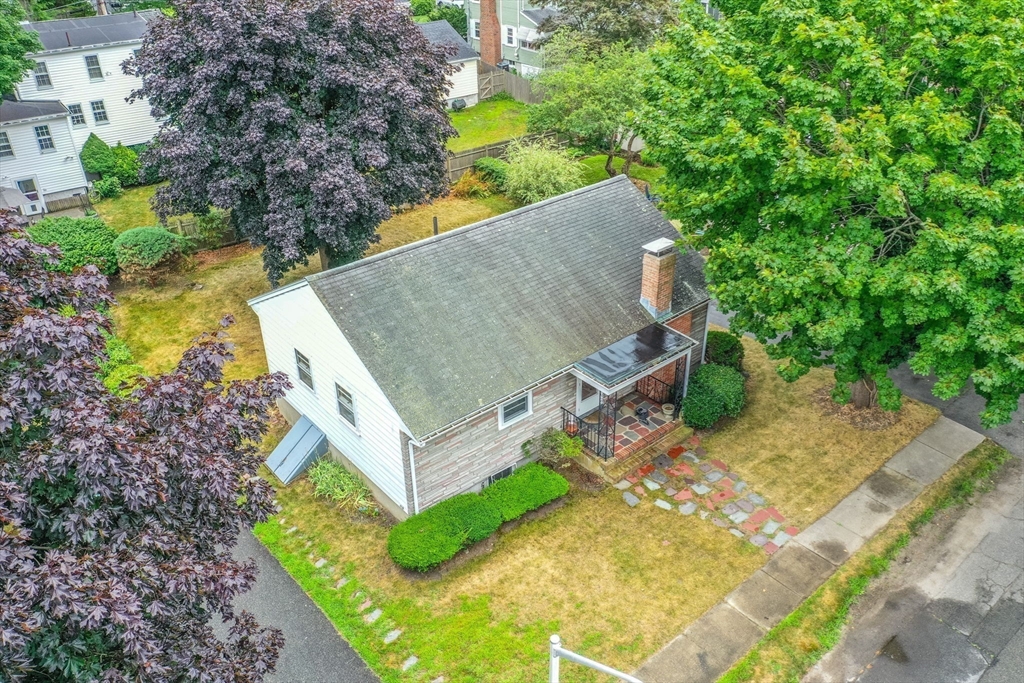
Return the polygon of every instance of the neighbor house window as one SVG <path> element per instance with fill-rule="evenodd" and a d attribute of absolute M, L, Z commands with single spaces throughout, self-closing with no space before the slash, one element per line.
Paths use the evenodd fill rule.
<path fill-rule="evenodd" d="M 476 39 L 480 39 L 480 22 L 474 20 L 472 23 L 472 37 Z"/>
<path fill-rule="evenodd" d="M 516 44 L 515 28 L 511 26 L 505 27 L 505 37 L 504 44 L 510 46 L 515 46 Z"/>
<path fill-rule="evenodd" d="M 67 106 L 71 116 L 71 122 L 74 127 L 84 126 L 87 124 L 86 118 L 83 110 L 81 104 L 71 104 Z"/>
<path fill-rule="evenodd" d="M 52 82 L 45 62 L 39 61 L 41 62 L 36 62 L 34 69 L 34 75 L 37 88 L 45 89 L 48 88 L 52 88 Z"/>
<path fill-rule="evenodd" d="M 297 350 L 294 351 L 298 376 L 299 380 L 305 384 L 312 390 L 314 387 L 310 359 Z"/>
<path fill-rule="evenodd" d="M 336 391 L 337 408 L 340 416 L 353 427 L 356 427 L 356 421 L 354 399 L 352 395 L 349 391 L 335 383 Z"/>
<path fill-rule="evenodd" d="M 48 125 L 34 126 L 35 134 L 40 151 L 44 153 L 55 150 L 55 145 Z"/>
<path fill-rule="evenodd" d="M 7 157 L 15 157 L 7 132 L 0 132 L 0 158 Z"/>
<path fill-rule="evenodd" d="M 91 108 L 94 120 L 97 124 L 108 123 L 109 119 L 105 107 L 103 100 L 99 101 L 94 101 L 90 103 Z"/>
<path fill-rule="evenodd" d="M 503 428 L 521 420 L 528 416 L 532 413 L 532 393 L 528 392 L 505 403 L 499 407 L 499 428 Z"/>
<path fill-rule="evenodd" d="M 103 73 L 100 65 L 98 56 L 95 55 L 85 56 L 85 60 L 90 80 L 103 80 Z"/>
<path fill-rule="evenodd" d="M 534 51 L 539 50 L 539 46 L 537 43 L 521 39 L 519 41 L 519 46 L 523 49 Z"/>

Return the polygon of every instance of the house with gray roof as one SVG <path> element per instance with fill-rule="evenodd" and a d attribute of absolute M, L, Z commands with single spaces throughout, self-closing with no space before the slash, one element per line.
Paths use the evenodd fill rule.
<path fill-rule="evenodd" d="M 628 178 L 619 177 L 306 278 L 248 302 L 259 317 L 270 370 L 288 374 L 294 386 L 280 403 L 283 413 L 296 425 L 268 461 L 286 484 L 317 456 L 327 451 L 363 477 L 383 505 L 401 519 L 459 493 L 476 490 L 512 472 L 530 457 L 522 446 L 553 427 L 583 438 L 589 457 L 598 462 L 622 459 L 679 428 L 677 405 L 687 390 L 688 376 L 702 361 L 709 298 L 698 253 L 676 247 L 677 231 Z"/>
<path fill-rule="evenodd" d="M 447 92 L 447 101 L 450 108 L 456 100 L 462 100 L 466 106 L 472 106 L 478 103 L 478 73 L 479 55 L 453 27 L 445 19 L 416 24 L 432 45 L 443 45 L 451 48 L 451 53 L 447 59 L 448 63 L 454 66 L 456 70 L 450 77 L 450 86 Z"/>

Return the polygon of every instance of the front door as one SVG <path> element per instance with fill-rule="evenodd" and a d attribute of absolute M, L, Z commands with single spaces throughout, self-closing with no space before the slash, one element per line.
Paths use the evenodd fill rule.
<path fill-rule="evenodd" d="M 30 202 L 22 207 L 22 212 L 26 215 L 34 215 L 42 212 L 45 208 L 45 204 L 41 199 L 35 179 L 36 178 L 26 178 L 16 182 L 18 188 L 26 197 Z"/>
<path fill-rule="evenodd" d="M 581 379 L 577 378 L 577 415 L 581 416 L 585 416 L 598 408 L 600 401 L 600 393 L 596 388 Z"/>

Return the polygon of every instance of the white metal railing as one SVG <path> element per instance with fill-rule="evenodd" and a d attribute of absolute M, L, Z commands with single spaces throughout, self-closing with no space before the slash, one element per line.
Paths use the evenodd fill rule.
<path fill-rule="evenodd" d="M 561 659 L 571 661 L 617 678 L 628 683 L 643 683 L 639 679 L 587 658 L 572 651 L 562 648 L 560 638 L 557 634 L 550 637 L 550 646 L 549 683 L 559 683 L 559 664 Z"/>

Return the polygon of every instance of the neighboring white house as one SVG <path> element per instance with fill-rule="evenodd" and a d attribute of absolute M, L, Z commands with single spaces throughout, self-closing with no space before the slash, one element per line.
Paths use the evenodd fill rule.
<path fill-rule="evenodd" d="M 44 48 L 42 52 L 26 55 L 37 65 L 16 87 L 16 98 L 23 101 L 58 100 L 67 108 L 76 151 L 80 151 L 90 133 L 94 133 L 109 145 L 148 143 L 156 134 L 160 123 L 150 115 L 150 107 L 147 101 L 126 102 L 129 94 L 140 85 L 140 79 L 122 73 L 121 64 L 140 47 L 148 24 L 163 17 L 157 9 L 138 12 L 70 19 L 22 23 L 25 29 L 37 33 Z"/>
<path fill-rule="evenodd" d="M 45 212 L 47 200 L 61 199 L 87 193 L 87 182 L 72 135 L 69 110 L 60 102 L 55 100 L 22 102 L 2 100 L 0 104 L 0 187 L 14 188 L 19 193 L 4 193 L 3 208 L 17 208 L 26 216 Z"/>
<path fill-rule="evenodd" d="M 478 73 L 479 55 L 445 19 L 436 21 L 417 24 L 432 45 L 454 45 L 457 51 L 448 57 L 448 63 L 457 65 L 458 70 L 450 77 L 452 84 L 447 94 L 448 107 L 458 98 L 465 101 L 466 106 L 472 106 L 478 103 Z"/>
<path fill-rule="evenodd" d="M 581 437 L 595 462 L 618 460 L 667 436 L 682 424 L 674 407 L 686 392 L 688 376 L 702 362 L 709 299 L 700 254 L 674 246 L 679 233 L 624 175 L 519 210 L 317 274 L 249 301 L 259 318 L 270 371 L 287 373 L 293 386 L 279 405 L 294 427 L 267 461 L 286 484 L 326 450 L 365 480 L 383 506 L 401 519 L 461 492 L 476 490 L 508 474 L 530 457 L 522 445 L 554 427 Z"/>

